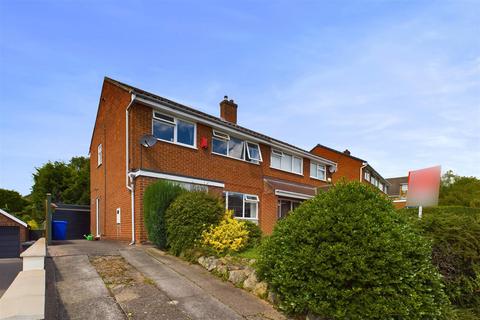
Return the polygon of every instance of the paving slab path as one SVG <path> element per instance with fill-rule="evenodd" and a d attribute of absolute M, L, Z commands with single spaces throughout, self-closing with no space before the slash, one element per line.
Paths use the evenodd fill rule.
<path fill-rule="evenodd" d="M 146 276 L 153 280 L 157 286 L 162 291 L 193 319 L 272 319 L 276 320 L 285 319 L 283 315 L 274 309 L 271 305 L 249 293 L 233 286 L 231 283 L 225 282 L 214 276 L 200 266 L 190 264 L 173 256 L 167 255 L 154 248 L 135 248 L 135 250 L 120 250 L 120 254 L 132 265 Z"/>

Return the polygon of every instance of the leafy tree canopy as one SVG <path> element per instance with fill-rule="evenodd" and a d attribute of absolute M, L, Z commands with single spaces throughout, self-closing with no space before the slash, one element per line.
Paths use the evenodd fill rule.
<path fill-rule="evenodd" d="M 27 204 L 28 206 L 28 201 L 23 198 L 21 194 L 14 190 L 0 189 L 0 208 L 10 213 L 20 213 L 24 209 Z"/>
<path fill-rule="evenodd" d="M 54 162 L 49 162 L 38 168 L 33 175 L 34 181 L 32 188 L 31 199 L 35 210 L 40 211 L 44 211 L 44 204 L 46 193 L 51 193 L 53 202 L 76 204 L 89 204 L 90 194 L 90 167 L 89 158 L 85 157 L 73 157 L 68 163 L 56 161 Z"/>
<path fill-rule="evenodd" d="M 473 177 L 464 177 L 456 175 L 451 171 L 447 171 L 442 177 L 439 199 L 439 205 L 446 206 L 451 205 L 455 205 L 480 208 L 480 179 Z"/>

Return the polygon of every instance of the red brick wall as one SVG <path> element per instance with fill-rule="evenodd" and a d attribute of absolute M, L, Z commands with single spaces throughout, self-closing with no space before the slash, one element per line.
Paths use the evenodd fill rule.
<path fill-rule="evenodd" d="M 101 235 L 110 238 L 122 240 L 131 240 L 130 196 L 126 188 L 125 147 L 125 134 L 126 108 L 131 98 L 129 93 L 123 89 L 105 81 L 103 86 L 99 104 L 99 108 L 95 125 L 90 152 L 90 159 L 91 169 L 90 173 L 91 181 L 91 233 L 96 235 L 96 214 L 95 205 L 96 197 L 100 199 L 99 229 Z M 101 165 L 97 167 L 97 145 L 102 144 L 103 161 Z M 116 208 L 121 208 L 121 224 L 117 226 L 116 221 Z"/>
<path fill-rule="evenodd" d="M 333 161 L 337 163 L 337 170 L 332 176 L 332 180 L 334 184 L 344 178 L 348 181 L 360 181 L 360 170 L 362 166 L 362 161 L 353 158 L 341 153 L 335 152 L 321 146 L 316 146 L 311 152 L 316 155 L 320 156 Z M 363 176 L 362 179 L 363 182 Z"/>
<path fill-rule="evenodd" d="M 2 214 L 0 214 L 0 226 L 6 226 L 19 227 L 20 233 L 20 251 L 22 250 L 21 243 L 27 241 L 28 241 L 28 229 L 26 228 L 22 225 L 8 218 Z"/>
<path fill-rule="evenodd" d="M 310 163 L 308 159 L 304 159 L 302 176 L 270 168 L 270 146 L 260 145 L 264 162 L 258 165 L 217 155 L 211 153 L 212 128 L 197 123 L 197 149 L 188 148 L 162 141 L 148 149 L 141 146 L 138 141 L 142 134 L 152 134 L 152 108 L 135 102 L 130 109 L 129 126 L 129 151 L 130 157 L 129 170 L 141 168 L 156 171 L 211 180 L 218 180 L 225 183 L 225 191 L 232 191 L 258 195 L 260 199 L 259 210 L 260 227 L 265 232 L 270 234 L 276 221 L 277 204 L 275 195 L 264 187 L 263 177 L 266 176 L 319 187 L 327 183 L 309 177 Z M 125 148 L 125 110 L 130 101 L 130 93 L 106 81 L 103 88 L 90 152 L 91 159 L 91 230 L 95 235 L 95 198 L 100 198 L 100 229 L 103 237 L 124 240 L 131 240 L 131 207 L 130 194 L 126 187 Z M 136 179 L 135 192 L 135 208 L 136 240 L 146 240 L 146 233 L 143 223 L 143 190 L 155 179 L 142 177 Z M 97 147 L 100 142 L 103 147 L 103 164 L 97 168 Z M 208 138 L 208 149 L 204 150 L 199 147 L 202 136 Z M 121 208 L 121 224 L 117 227 L 115 209 Z"/>

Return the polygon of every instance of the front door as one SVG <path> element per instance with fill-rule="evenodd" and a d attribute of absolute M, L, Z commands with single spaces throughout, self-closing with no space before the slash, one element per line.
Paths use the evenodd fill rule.
<path fill-rule="evenodd" d="M 286 217 L 287 215 L 301 204 L 301 200 L 292 199 L 284 198 L 279 198 L 278 200 L 277 213 L 277 217 L 278 219 L 282 219 Z"/>

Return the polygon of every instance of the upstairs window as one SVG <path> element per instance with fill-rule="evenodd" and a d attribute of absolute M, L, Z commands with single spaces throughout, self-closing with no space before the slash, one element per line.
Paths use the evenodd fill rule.
<path fill-rule="evenodd" d="M 310 177 L 321 180 L 325 181 L 326 179 L 326 167 L 325 165 L 312 162 L 311 161 L 310 168 Z"/>
<path fill-rule="evenodd" d="M 102 149 L 102 144 L 99 144 L 97 148 L 97 167 L 101 165 L 102 163 L 103 154 Z"/>
<path fill-rule="evenodd" d="M 378 183 L 378 187 L 383 193 L 384 189 L 384 184 L 381 182 Z"/>
<path fill-rule="evenodd" d="M 272 150 L 271 155 L 271 167 L 277 169 L 298 174 L 303 174 L 303 159 L 283 152 L 278 150 Z"/>
<path fill-rule="evenodd" d="M 212 152 L 218 154 L 223 155 L 241 160 L 244 160 L 255 163 L 262 161 L 262 159 L 259 145 L 258 144 L 242 140 L 238 138 L 232 137 L 225 133 L 213 130 L 212 147 Z"/>
<path fill-rule="evenodd" d="M 259 196 L 255 195 L 244 194 L 235 192 L 224 192 L 223 196 L 225 200 L 226 209 L 232 210 L 235 218 L 257 220 L 258 218 L 258 210 Z"/>
<path fill-rule="evenodd" d="M 154 112 L 153 117 L 153 134 L 156 138 L 161 140 L 179 144 L 193 147 L 195 146 L 196 128 L 196 124 L 164 114 L 158 112 Z"/>
<path fill-rule="evenodd" d="M 365 171 L 364 175 L 364 179 L 368 181 L 370 181 L 370 172 L 369 171 Z"/>

